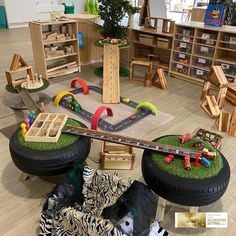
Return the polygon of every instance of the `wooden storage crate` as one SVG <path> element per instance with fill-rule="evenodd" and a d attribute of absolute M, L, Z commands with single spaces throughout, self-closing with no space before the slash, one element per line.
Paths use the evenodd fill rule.
<path fill-rule="evenodd" d="M 158 37 L 157 40 L 157 46 L 158 48 L 169 49 L 171 48 L 171 39 L 167 38 L 162 38 Z"/>
<path fill-rule="evenodd" d="M 57 142 L 61 134 L 61 130 L 64 126 L 66 122 L 68 117 L 66 114 L 48 113 L 40 113 L 35 120 L 28 131 L 27 132 L 25 136 L 25 141 L 34 142 Z"/>
<path fill-rule="evenodd" d="M 151 35 L 143 34 L 139 34 L 139 42 L 144 44 L 153 45 L 155 44 L 155 37 Z"/>
<path fill-rule="evenodd" d="M 123 145 L 107 142 L 103 142 L 102 146 L 101 157 L 101 168 L 104 169 L 133 169 L 135 156 L 134 154 L 133 147 L 129 146 Z"/>

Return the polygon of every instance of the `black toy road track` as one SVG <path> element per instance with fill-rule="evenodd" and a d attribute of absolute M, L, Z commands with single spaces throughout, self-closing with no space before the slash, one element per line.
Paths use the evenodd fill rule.
<path fill-rule="evenodd" d="M 197 154 L 201 155 L 201 152 L 199 152 L 192 150 L 184 148 L 171 145 L 163 144 L 162 143 L 143 140 L 115 134 L 111 133 L 92 130 L 84 128 L 77 128 L 72 126 L 66 125 L 62 130 L 62 132 L 67 133 L 78 135 L 86 136 L 92 138 L 115 143 L 133 146 L 139 148 L 152 150 L 161 152 L 171 154 L 182 156 L 189 156 L 192 158 L 196 158 Z"/>
<path fill-rule="evenodd" d="M 142 119 L 152 114 L 151 108 L 145 107 L 140 108 L 135 114 L 135 119 L 130 118 L 134 115 L 134 114 L 122 120 L 115 124 L 112 124 L 108 122 L 101 118 L 100 118 L 98 126 L 101 129 L 105 131 L 112 132 L 118 132 L 136 123 Z M 89 122 L 93 121 L 92 120 L 93 114 L 83 108 L 82 107 L 80 112 L 76 112 L 71 109 L 70 102 L 66 99 L 66 95 L 60 102 L 60 105 L 71 112 L 75 113 L 77 115 L 83 119 Z M 124 97 L 120 97 L 120 103 L 126 105 L 135 109 L 137 106 L 139 104 L 131 100 L 130 101 L 126 103 L 123 101 Z M 88 86 L 89 90 L 92 90 L 100 94 L 102 94 L 102 88 L 95 86 Z M 83 92 L 83 88 L 79 88 L 69 91 L 74 94 L 82 93 Z"/>

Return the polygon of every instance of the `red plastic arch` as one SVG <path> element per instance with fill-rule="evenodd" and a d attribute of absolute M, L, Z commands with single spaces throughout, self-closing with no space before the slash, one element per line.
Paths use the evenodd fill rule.
<path fill-rule="evenodd" d="M 107 112 L 107 115 L 113 117 L 113 112 L 111 108 L 109 107 L 104 106 L 100 106 L 95 112 L 92 118 L 91 123 L 91 129 L 96 130 L 97 130 L 98 125 L 100 117 L 104 110 L 108 111 Z"/>
<path fill-rule="evenodd" d="M 76 82 L 80 83 L 80 84 L 83 89 L 84 95 L 85 95 L 89 94 L 89 90 L 87 86 L 86 82 L 78 77 L 76 77 L 76 78 L 72 80 L 71 84 L 71 88 L 75 88 L 75 86 Z"/>

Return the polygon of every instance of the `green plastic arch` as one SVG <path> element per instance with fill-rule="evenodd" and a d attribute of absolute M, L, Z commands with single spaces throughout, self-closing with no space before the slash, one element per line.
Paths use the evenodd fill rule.
<path fill-rule="evenodd" d="M 150 102 L 140 102 L 137 106 L 135 112 L 137 112 L 140 108 L 144 106 L 145 107 L 146 107 L 150 108 L 155 116 L 157 115 L 157 109 L 154 104 L 153 104 Z"/>

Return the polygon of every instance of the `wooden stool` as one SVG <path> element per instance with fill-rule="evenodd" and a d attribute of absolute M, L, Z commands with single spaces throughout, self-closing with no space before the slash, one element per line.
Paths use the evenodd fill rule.
<path fill-rule="evenodd" d="M 137 66 L 143 66 L 147 67 L 148 71 L 147 72 L 151 73 L 152 71 L 152 62 L 146 61 L 141 61 L 135 60 L 131 62 L 130 73 L 130 80 L 134 81 L 138 81 L 139 82 L 144 83 L 144 80 L 143 79 L 139 79 L 134 77 L 134 66 L 137 65 L 135 66 L 139 65 Z M 146 73 L 145 76 L 146 78 Z"/>
<path fill-rule="evenodd" d="M 168 205 L 182 208 L 186 208 L 188 209 L 189 207 L 189 211 L 192 212 L 198 212 L 199 207 L 187 206 L 185 206 L 177 204 L 170 202 L 163 198 L 159 196 L 158 201 L 156 213 L 156 219 L 161 220 L 159 221 L 163 221 L 164 217 L 165 209 L 167 204 Z"/>

